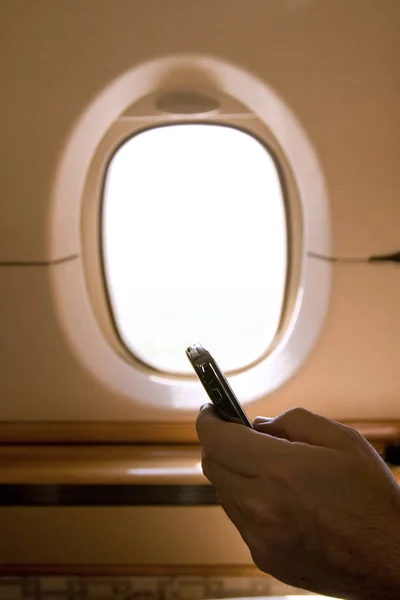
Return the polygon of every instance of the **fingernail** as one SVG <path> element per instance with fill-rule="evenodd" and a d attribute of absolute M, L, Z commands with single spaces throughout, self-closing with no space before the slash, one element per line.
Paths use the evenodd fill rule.
<path fill-rule="evenodd" d="M 207 404 L 204 404 L 200 407 L 199 412 L 200 412 L 205 408 L 210 405 L 206 403 Z"/>
<path fill-rule="evenodd" d="M 260 417 L 256 417 L 258 418 L 254 419 L 253 424 L 254 429 L 259 430 L 257 429 L 262 429 L 269 425 L 273 420 L 272 418 Z"/>

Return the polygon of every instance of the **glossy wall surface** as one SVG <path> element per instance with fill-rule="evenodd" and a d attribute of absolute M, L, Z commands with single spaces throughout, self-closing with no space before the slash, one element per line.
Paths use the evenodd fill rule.
<path fill-rule="evenodd" d="M 195 413 L 140 405 L 132 389 L 132 399 L 123 398 L 102 386 L 75 358 L 58 324 L 52 294 L 50 271 L 78 269 L 82 249 L 80 239 L 61 233 L 56 245 L 50 244 L 51 200 L 58 165 L 71 132 L 88 106 L 118 77 L 146 61 L 172 54 L 203 54 L 227 61 L 253 74 L 276 91 L 297 117 L 314 147 L 323 170 L 330 207 L 333 251 L 336 256 L 366 256 L 400 249 L 400 216 L 398 150 L 400 144 L 399 79 L 400 39 L 400 3 L 396 0 L 209 0 L 198 2 L 183 0 L 2 0 L 0 7 L 0 188 L 0 422 L 101 421 L 108 427 L 112 422 L 193 422 Z M 250 554 L 219 506 L 173 507 L 0 507 L 0 562 L 4 565 L 19 564 L 198 565 L 252 565 Z M 329 312 L 318 343 L 303 368 L 282 388 L 247 408 L 249 415 L 274 415 L 299 404 L 338 419 L 391 421 L 400 417 L 399 339 L 400 269 L 392 265 L 335 264 Z M 27 481 L 25 460 L 8 473 Z M 76 261 L 50 265 L 24 265 L 61 259 L 77 254 Z M 100 473 L 105 468 L 101 454 L 96 454 Z M 61 475 L 52 465 L 51 480 Z M 81 215 L 72 216 L 78 229 Z"/>
<path fill-rule="evenodd" d="M 400 86 L 398 69 L 400 6 L 397 0 L 289 0 L 279 2 L 208 0 L 203 2 L 122 0 L 116 4 L 110 0 L 37 1 L 7 0 L 0 7 L 2 93 L 0 97 L 1 118 L 0 165 L 0 262 L 0 326 L 3 350 L 0 359 L 1 392 L 0 419 L 5 420 L 191 420 L 194 415 L 160 410 L 155 412 L 143 405 L 117 397 L 102 387 L 76 361 L 55 321 L 47 269 L 74 268 L 67 264 L 44 267 L 10 266 L 6 263 L 54 260 L 81 250 L 74 240 L 63 240 L 56 256 L 49 245 L 50 200 L 55 170 L 69 134 L 85 108 L 111 81 L 136 65 L 153 58 L 174 53 L 199 53 L 219 57 L 250 71 L 273 87 L 292 109 L 312 141 L 324 171 L 331 210 L 334 254 L 363 256 L 396 250 L 400 245 L 398 222 L 400 218 L 398 152 L 400 137 L 398 102 Z M 251 416 L 261 413 L 272 415 L 294 405 L 302 405 L 337 418 L 395 418 L 399 416 L 400 379 L 398 369 L 400 270 L 392 266 L 335 265 L 330 310 L 320 339 L 304 368 L 279 391 L 249 407 Z"/>

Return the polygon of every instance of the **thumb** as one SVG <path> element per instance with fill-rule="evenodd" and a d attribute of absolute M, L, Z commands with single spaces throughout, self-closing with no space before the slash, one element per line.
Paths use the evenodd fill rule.
<path fill-rule="evenodd" d="M 313 445 L 327 447 L 334 449 L 342 449 L 350 444 L 354 446 L 355 436 L 356 432 L 350 428 L 337 422 L 317 414 L 311 412 L 303 408 L 295 408 L 289 410 L 277 417 L 269 420 L 257 418 L 254 423 L 254 428 L 258 431 L 276 437 L 282 438 L 294 442 L 301 442 Z"/>

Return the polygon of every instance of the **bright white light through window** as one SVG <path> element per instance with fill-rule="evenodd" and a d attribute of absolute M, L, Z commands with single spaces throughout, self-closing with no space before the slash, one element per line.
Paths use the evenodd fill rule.
<path fill-rule="evenodd" d="M 102 220 L 102 241 L 106 281 L 112 310 L 119 335 L 130 352 L 152 367 L 168 373 L 193 373 L 185 355 L 185 347 L 197 341 L 210 351 L 225 371 L 243 368 L 259 358 L 270 346 L 276 334 L 282 311 L 287 270 L 287 229 L 282 189 L 275 164 L 266 148 L 252 136 L 232 127 L 208 124 L 180 124 L 149 129 L 134 136 L 120 147 L 109 164 L 105 183 Z"/>

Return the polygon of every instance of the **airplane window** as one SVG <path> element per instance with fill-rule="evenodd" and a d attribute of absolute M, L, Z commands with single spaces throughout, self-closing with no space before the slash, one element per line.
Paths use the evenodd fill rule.
<path fill-rule="evenodd" d="M 122 342 L 134 357 L 157 370 L 176 375 L 193 373 L 184 352 L 187 345 L 197 341 L 205 346 L 227 372 L 247 367 L 267 352 L 277 333 L 283 308 L 288 267 L 286 214 L 282 187 L 275 163 L 266 147 L 251 135 L 236 128 L 224 125 L 187 123 L 154 127 L 138 133 L 122 144 L 112 157 L 106 172 L 102 208 L 102 250 L 106 287 L 116 329 Z"/>

